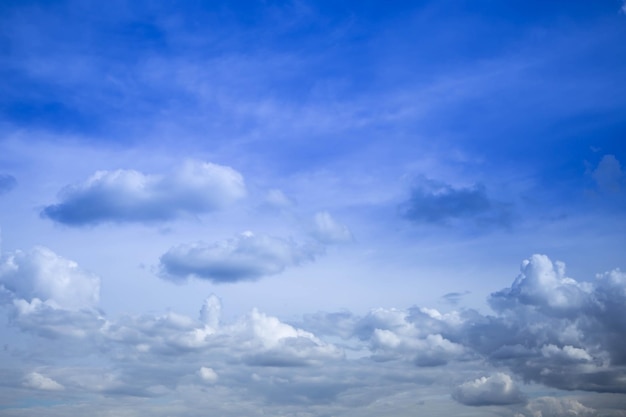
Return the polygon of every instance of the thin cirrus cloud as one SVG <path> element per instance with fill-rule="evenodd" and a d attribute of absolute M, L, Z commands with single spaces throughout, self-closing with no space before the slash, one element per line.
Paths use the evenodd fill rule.
<path fill-rule="evenodd" d="M 160 259 L 160 276 L 171 281 L 180 282 L 192 277 L 211 281 L 217 283 L 223 283 L 256 280 L 264 276 L 279 274 L 288 267 L 296 266 L 308 261 L 312 261 L 324 249 L 314 244 L 299 244 L 293 240 L 255 234 L 247 231 L 234 238 L 210 244 L 201 242 L 180 245 L 170 248 Z"/>
<path fill-rule="evenodd" d="M 243 176 L 232 168 L 211 163 L 196 161 L 188 161 L 169 175 L 151 175 L 132 170 L 98 171 L 85 182 L 67 187 L 60 192 L 60 203 L 46 206 L 40 214 L 54 221 L 71 226 L 79 226 L 110 222 L 150 222 L 171 220 L 186 215 L 195 215 L 210 212 L 224 207 L 244 197 L 246 192 Z"/>
<path fill-rule="evenodd" d="M 491 225 L 506 226 L 510 224 L 511 218 L 511 213 L 508 205 L 492 200 L 487 194 L 485 186 L 478 184 L 471 187 L 454 187 L 449 184 L 424 177 L 419 179 L 413 188 L 409 199 L 400 206 L 403 216 L 414 223 L 426 224 L 445 225 L 461 220 L 471 220 L 482 225 Z"/>

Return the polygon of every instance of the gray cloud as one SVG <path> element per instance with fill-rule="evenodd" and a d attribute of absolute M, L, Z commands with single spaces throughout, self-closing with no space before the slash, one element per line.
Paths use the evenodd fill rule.
<path fill-rule="evenodd" d="M 213 244 L 197 243 L 180 245 L 172 248 L 160 257 L 160 273 L 163 278 L 175 281 L 185 280 L 190 277 L 194 277 L 220 283 L 259 279 L 264 276 L 278 274 L 288 267 L 298 265 L 307 261 L 312 261 L 322 249 L 314 245 L 299 245 L 295 241 L 245 232 L 235 238 Z"/>
<path fill-rule="evenodd" d="M 468 381 L 460 385 L 454 390 L 452 395 L 454 399 L 463 404 L 474 406 L 499 405 L 515 404 L 525 402 L 526 398 L 522 393 L 509 375 L 502 373 L 497 373 L 488 377 L 482 377 L 472 381 Z"/>
<path fill-rule="evenodd" d="M 0 174 L 0 195 L 6 193 L 10 191 L 17 186 L 17 180 L 12 176 L 8 174 Z"/>
<path fill-rule="evenodd" d="M 410 198 L 400 208 L 403 215 L 408 219 L 417 223 L 436 224 L 445 225 L 452 221 L 470 219 L 479 224 L 488 224 L 504 226 L 509 225 L 511 215 L 509 207 L 503 203 L 497 202 L 488 197 L 485 186 L 479 184 L 472 187 L 457 188 L 445 183 L 426 178 L 421 178 L 412 190 Z"/>
<path fill-rule="evenodd" d="M 219 209 L 243 197 L 246 191 L 242 175 L 229 167 L 196 161 L 187 161 L 184 165 L 168 176 L 149 175 L 133 170 L 99 171 L 83 183 L 67 187 L 60 192 L 61 203 L 44 207 L 41 215 L 57 222 L 73 226 L 78 226 L 108 222 L 149 222 L 170 220 L 186 215 L 196 215 Z"/>

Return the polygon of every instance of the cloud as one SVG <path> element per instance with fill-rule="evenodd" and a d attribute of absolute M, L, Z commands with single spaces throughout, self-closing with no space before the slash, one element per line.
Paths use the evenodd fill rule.
<path fill-rule="evenodd" d="M 144 174 L 133 170 L 98 171 L 85 182 L 67 187 L 60 192 L 61 203 L 44 207 L 41 215 L 57 222 L 72 226 L 78 226 L 108 222 L 149 222 L 171 220 L 186 215 L 195 215 L 217 210 L 243 197 L 246 192 L 244 181 L 241 174 L 229 167 L 197 161 L 188 161 L 168 176 Z"/>
<path fill-rule="evenodd" d="M 17 180 L 12 176 L 8 174 L 0 174 L 0 195 L 6 193 L 10 191 L 17 186 Z"/>
<path fill-rule="evenodd" d="M 497 373 L 491 376 L 479 378 L 475 380 L 466 382 L 458 386 L 453 392 L 452 397 L 459 402 L 463 404 L 472 406 L 503 405 L 521 403 L 525 402 L 525 397 L 508 374 L 501 373 Z"/>
<path fill-rule="evenodd" d="M 471 187 L 456 188 L 448 184 L 425 178 L 420 178 L 419 183 L 413 188 L 409 200 L 400 206 L 401 211 L 406 218 L 416 223 L 436 224 L 444 225 L 456 220 L 471 219 L 480 224 L 491 224 L 505 226 L 509 224 L 511 213 L 506 205 L 492 200 L 488 197 L 485 186 L 479 184 Z"/>
<path fill-rule="evenodd" d="M 198 374 L 203 381 L 212 384 L 216 383 L 218 379 L 218 375 L 212 368 L 202 366 L 198 372 Z"/>
<path fill-rule="evenodd" d="M 327 212 L 323 211 L 315 214 L 314 219 L 314 223 L 313 236 L 322 243 L 327 244 L 349 242 L 353 240 L 352 234 L 348 227 L 339 223 Z"/>
<path fill-rule="evenodd" d="M 163 278 L 175 281 L 180 281 L 192 277 L 209 280 L 218 283 L 235 282 L 247 280 L 255 280 L 264 276 L 279 274 L 287 267 L 295 266 L 307 261 L 312 261 L 320 252 L 320 248 L 310 245 L 300 245 L 290 240 L 245 232 L 234 238 L 213 244 L 199 243 L 185 244 L 174 247 L 160 257 L 160 273 Z"/>
<path fill-rule="evenodd" d="M 24 376 L 23 383 L 22 385 L 27 388 L 46 391 L 60 391 L 66 388 L 60 384 L 52 379 L 41 374 L 37 372 L 32 372 Z"/>
<path fill-rule="evenodd" d="M 622 188 L 624 184 L 624 180 L 625 176 L 620 164 L 620 163 L 614 155 L 604 155 L 595 170 L 592 171 L 591 175 L 600 190 L 607 192 L 619 192 Z"/>
<path fill-rule="evenodd" d="M 516 414 L 515 417 L 574 417 L 596 417 L 600 415 L 596 410 L 585 406 L 575 399 L 567 398 L 542 397 L 531 400 L 526 406 L 523 413 Z"/>
<path fill-rule="evenodd" d="M 13 298 L 25 300 L 29 304 L 37 300 L 47 303 L 51 306 L 71 310 L 94 307 L 99 300 L 100 278 L 94 274 L 84 270 L 73 261 L 64 258 L 44 247 L 36 247 L 29 252 L 17 251 L 3 255 L 0 259 L 0 284 L 3 288 L 11 293 Z"/>
<path fill-rule="evenodd" d="M 490 302 L 495 309 L 510 308 L 512 303 L 518 302 L 527 305 L 531 305 L 550 313 L 560 314 L 575 313 L 582 308 L 592 289 L 591 284 L 581 283 L 565 276 L 565 264 L 561 262 L 553 263 L 547 256 L 537 254 L 522 262 L 521 273 L 516 279 L 511 287 L 492 294 Z"/>

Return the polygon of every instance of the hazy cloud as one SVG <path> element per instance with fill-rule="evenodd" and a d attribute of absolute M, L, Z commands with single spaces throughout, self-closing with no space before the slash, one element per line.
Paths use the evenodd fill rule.
<path fill-rule="evenodd" d="M 416 223 L 445 224 L 460 219 L 472 219 L 478 223 L 485 224 L 507 225 L 510 221 L 510 213 L 507 206 L 488 197 L 485 186 L 479 184 L 469 187 L 457 188 L 445 183 L 426 178 L 421 178 L 412 190 L 409 200 L 400 207 L 403 215 L 408 219 Z"/>
<path fill-rule="evenodd" d="M 17 180 L 12 175 L 6 174 L 0 174 L 0 195 L 8 192 L 12 190 L 17 184 Z"/>
<path fill-rule="evenodd" d="M 308 245 L 300 245 L 290 240 L 245 232 L 234 238 L 212 244 L 201 243 L 184 244 L 172 248 L 160 258 L 161 277 L 175 281 L 185 280 L 190 277 L 194 277 L 220 283 L 259 279 L 263 276 L 278 274 L 288 267 L 298 265 L 304 262 L 313 260 L 320 251 L 319 247 Z"/>
<path fill-rule="evenodd" d="M 326 244 L 348 242 L 353 240 L 352 234 L 347 226 L 338 223 L 327 211 L 315 213 L 314 220 L 313 236 L 319 241 Z"/>
<path fill-rule="evenodd" d="M 187 161 L 184 165 L 169 175 L 149 175 L 133 170 L 99 171 L 83 183 L 67 187 L 60 192 L 61 203 L 44 207 L 42 215 L 60 223 L 76 226 L 106 222 L 146 222 L 170 220 L 185 215 L 194 215 L 209 212 L 223 207 L 243 197 L 246 192 L 244 181 L 241 174 L 229 167 L 197 161 Z"/>
<path fill-rule="evenodd" d="M 597 417 L 601 415 L 592 408 L 585 406 L 575 399 L 569 398 L 541 397 L 531 400 L 526 406 L 523 412 L 515 415 L 515 417 L 574 417 Z"/>
<path fill-rule="evenodd" d="M 466 382 L 458 386 L 454 391 L 452 395 L 455 400 L 466 405 L 476 406 L 513 404 L 525 402 L 525 397 L 508 374 L 501 373 L 497 373 L 491 376 L 479 378 L 475 380 Z"/>
<path fill-rule="evenodd" d="M 591 175 L 599 188 L 604 191 L 615 192 L 619 192 L 623 186 L 625 176 L 620 163 L 614 155 L 604 155 L 596 168 Z"/>

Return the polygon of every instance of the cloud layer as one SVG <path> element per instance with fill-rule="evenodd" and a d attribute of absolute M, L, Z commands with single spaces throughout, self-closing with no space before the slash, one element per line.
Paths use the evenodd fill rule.
<path fill-rule="evenodd" d="M 72 226 L 78 226 L 108 222 L 149 222 L 170 220 L 186 215 L 196 215 L 219 209 L 243 197 L 247 191 L 241 174 L 229 167 L 197 161 L 187 161 L 184 165 L 169 175 L 149 175 L 133 170 L 99 171 L 83 183 L 66 187 L 60 194 L 61 203 L 45 206 L 41 215 L 54 221 Z"/>

